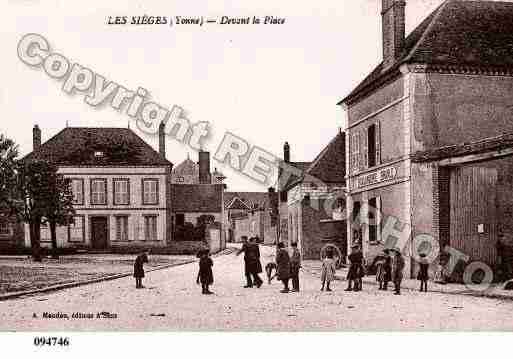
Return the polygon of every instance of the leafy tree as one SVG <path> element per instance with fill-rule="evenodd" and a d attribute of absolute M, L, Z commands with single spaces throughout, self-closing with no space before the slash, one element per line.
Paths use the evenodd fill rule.
<path fill-rule="evenodd" d="M 52 247 L 52 258 L 58 258 L 57 250 L 56 231 L 56 226 L 65 226 L 72 223 L 75 212 L 73 205 L 73 195 L 71 187 L 71 180 L 68 179 L 57 173 L 57 168 L 53 166 L 50 166 L 49 176 L 46 181 L 47 188 L 46 197 L 45 216 L 50 228 Z"/>
<path fill-rule="evenodd" d="M 16 160 L 18 156 L 18 146 L 13 141 L 1 134 L 0 135 L 0 208 L 9 209 L 13 209 L 13 202 L 16 198 L 15 197 L 16 169 Z"/>
<path fill-rule="evenodd" d="M 73 197 L 69 180 L 60 175 L 57 167 L 45 161 L 33 161 L 26 163 L 20 162 L 18 166 L 17 181 L 16 189 L 20 200 L 16 212 L 22 221 L 29 224 L 30 232 L 30 239 L 32 250 L 32 254 L 34 261 L 41 261 L 40 234 L 41 224 L 49 223 L 51 232 L 53 255 L 56 256 L 56 229 L 57 225 L 65 225 L 71 223 L 74 213 L 72 203 Z"/>

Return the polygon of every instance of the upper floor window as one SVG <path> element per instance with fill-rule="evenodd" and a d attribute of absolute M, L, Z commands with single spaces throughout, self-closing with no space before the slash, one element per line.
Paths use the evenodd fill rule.
<path fill-rule="evenodd" d="M 368 146 L 367 147 L 368 167 L 372 167 L 376 166 L 376 159 L 377 161 L 376 152 L 376 126 L 377 125 L 373 124 L 368 127 L 367 132 L 367 142 Z"/>
<path fill-rule="evenodd" d="M 130 187 L 129 180 L 127 179 L 115 179 L 113 182 L 114 197 L 113 195 L 115 205 L 128 205 L 130 202 Z"/>
<path fill-rule="evenodd" d="M 351 137 L 350 161 L 351 170 L 354 172 L 359 170 L 360 168 L 360 136 L 359 132 L 355 132 Z"/>
<path fill-rule="evenodd" d="M 144 179 L 142 181 L 143 199 L 142 197 L 143 203 L 144 204 L 158 204 L 159 191 L 158 184 L 159 184 L 158 180 L 154 179 Z"/>
<path fill-rule="evenodd" d="M 71 182 L 72 191 L 73 195 L 73 204 L 78 205 L 83 205 L 84 203 L 84 180 L 82 179 L 72 179 Z"/>
<path fill-rule="evenodd" d="M 91 180 L 91 204 L 94 205 L 106 205 L 107 203 L 107 181 L 104 179 L 95 179 Z"/>

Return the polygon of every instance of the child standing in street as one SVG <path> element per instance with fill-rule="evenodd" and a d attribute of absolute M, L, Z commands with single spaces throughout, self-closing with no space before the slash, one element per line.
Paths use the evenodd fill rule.
<path fill-rule="evenodd" d="M 210 257 L 210 252 L 207 248 L 197 253 L 200 258 L 199 263 L 199 267 L 198 276 L 196 279 L 196 283 L 199 284 L 201 283 L 201 294 L 214 294 L 207 288 L 214 283 L 214 273 L 212 272 L 212 268 L 214 265 L 214 263 Z"/>
<path fill-rule="evenodd" d="M 420 256 L 420 268 L 418 273 L 417 278 L 420 282 L 420 291 L 423 292 L 427 292 L 427 282 L 429 278 L 428 272 L 429 266 L 429 264 L 426 258 L 426 253 L 422 253 L 418 256 Z"/>
<path fill-rule="evenodd" d="M 209 286 L 213 284 L 214 279 L 213 278 L 213 270 L 212 272 L 213 262 L 210 256 L 210 251 L 207 249 L 204 250 L 200 251 L 199 256 L 200 256 L 199 265 L 199 271 L 197 277 L 197 284 L 201 283 L 202 287 L 202 294 L 211 295 L 209 294 L 215 294 L 209 290 Z"/>
<path fill-rule="evenodd" d="M 334 259 L 333 258 L 334 254 L 332 249 L 328 248 L 326 251 L 326 255 L 322 263 L 321 281 L 322 283 L 321 291 L 325 291 L 324 290 L 326 284 L 326 291 L 331 291 L 330 284 L 332 280 L 334 280 L 336 268 Z"/>
<path fill-rule="evenodd" d="M 146 250 L 137 256 L 135 261 L 134 264 L 134 275 L 133 275 L 136 280 L 136 289 L 140 289 L 145 287 L 142 284 L 142 277 L 143 279 L 145 275 L 144 268 L 144 263 L 148 263 L 148 253 L 150 253 Z"/>

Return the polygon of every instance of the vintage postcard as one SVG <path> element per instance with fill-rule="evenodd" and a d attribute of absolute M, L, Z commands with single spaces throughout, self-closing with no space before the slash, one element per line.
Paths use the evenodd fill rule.
<path fill-rule="evenodd" d="M 64 1 L 8 0 L 1 4 L 0 40 L 2 45 L 0 107 L 0 332 L 66 333 L 70 335 L 32 335 L 34 347 L 67 347 L 74 332 L 382 332 L 513 331 L 513 1 L 422 0 L 216 1 Z"/>

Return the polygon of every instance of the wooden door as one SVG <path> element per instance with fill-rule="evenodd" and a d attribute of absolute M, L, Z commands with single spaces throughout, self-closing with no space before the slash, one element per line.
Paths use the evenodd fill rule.
<path fill-rule="evenodd" d="M 471 257 L 471 261 L 481 261 L 493 266 L 496 262 L 497 254 L 496 249 L 497 239 L 497 209 L 496 205 L 497 169 L 492 168 L 468 166 L 451 169 L 450 196 L 450 246 Z"/>
<path fill-rule="evenodd" d="M 91 217 L 91 235 L 92 247 L 95 249 L 103 249 L 107 248 L 108 230 L 108 225 L 106 217 Z"/>

